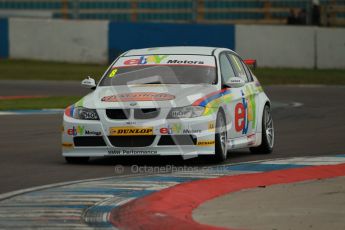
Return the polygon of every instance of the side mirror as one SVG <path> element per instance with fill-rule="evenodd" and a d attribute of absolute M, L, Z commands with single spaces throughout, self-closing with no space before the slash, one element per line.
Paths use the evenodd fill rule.
<path fill-rule="evenodd" d="M 245 85 L 245 81 L 242 78 L 238 77 L 233 77 L 229 79 L 229 81 L 224 84 L 226 86 L 232 88 L 237 88 L 241 87 Z"/>
<path fill-rule="evenodd" d="M 96 83 L 94 79 L 88 76 L 88 77 L 81 82 L 81 85 L 86 88 L 93 89 L 97 88 L 96 87 Z"/>

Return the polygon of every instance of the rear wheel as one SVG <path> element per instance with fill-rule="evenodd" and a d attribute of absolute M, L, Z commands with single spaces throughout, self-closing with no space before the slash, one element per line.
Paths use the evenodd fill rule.
<path fill-rule="evenodd" d="M 262 118 L 262 142 L 260 146 L 250 148 L 251 153 L 267 154 L 272 153 L 274 144 L 274 131 L 273 120 L 271 114 L 269 105 L 265 105 Z"/>
<path fill-rule="evenodd" d="M 227 136 L 226 123 L 224 115 L 222 112 L 219 112 L 217 116 L 216 124 L 215 143 L 215 160 L 218 162 L 222 162 L 226 160 L 227 156 Z"/>
<path fill-rule="evenodd" d="M 90 157 L 65 157 L 65 159 L 67 163 L 76 164 L 81 164 L 86 163 L 88 162 Z"/>

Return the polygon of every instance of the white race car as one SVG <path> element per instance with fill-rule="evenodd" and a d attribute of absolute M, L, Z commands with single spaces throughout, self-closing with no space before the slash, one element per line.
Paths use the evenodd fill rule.
<path fill-rule="evenodd" d="M 251 152 L 260 153 L 272 153 L 274 142 L 274 132 L 273 123 L 270 111 L 270 102 L 257 79 L 241 58 L 234 51 L 223 48 L 201 47 L 161 47 L 154 48 L 131 50 L 119 56 L 110 66 L 98 84 L 91 77 L 82 81 L 82 85 L 89 88 L 93 91 L 65 110 L 63 120 L 62 147 L 63 155 L 67 161 L 72 163 L 85 162 L 91 157 L 108 156 L 169 155 L 179 155 L 188 158 L 200 155 L 210 155 L 209 158 L 220 162 L 226 159 L 228 150 L 250 147 Z"/>

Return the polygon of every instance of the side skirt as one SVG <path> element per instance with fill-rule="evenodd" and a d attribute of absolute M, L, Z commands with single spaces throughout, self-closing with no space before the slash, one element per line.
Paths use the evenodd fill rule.
<path fill-rule="evenodd" d="M 255 133 L 251 134 L 241 137 L 227 140 L 227 146 L 228 150 L 230 150 L 244 148 L 259 146 L 260 145 L 262 140 L 262 136 L 261 132 L 259 133 Z"/>

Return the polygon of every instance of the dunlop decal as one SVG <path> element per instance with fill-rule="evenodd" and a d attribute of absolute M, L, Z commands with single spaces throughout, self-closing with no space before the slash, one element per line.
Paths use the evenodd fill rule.
<path fill-rule="evenodd" d="M 114 128 L 110 128 L 109 133 L 112 136 L 138 136 L 153 135 L 153 127 L 143 127 L 139 128 L 135 127 L 112 127 Z"/>
<path fill-rule="evenodd" d="M 215 141 L 213 140 L 208 140 L 204 141 L 198 141 L 197 144 L 199 146 L 211 146 L 215 144 Z"/>

